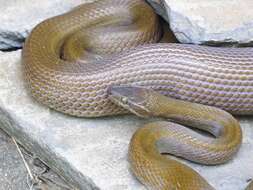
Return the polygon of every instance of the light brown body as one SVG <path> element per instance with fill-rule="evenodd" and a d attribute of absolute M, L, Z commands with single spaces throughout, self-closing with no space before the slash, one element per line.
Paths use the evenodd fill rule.
<path fill-rule="evenodd" d="M 157 16 L 143 0 L 105 0 L 81 6 L 66 14 L 52 18 L 38 25 L 32 32 L 26 41 L 23 52 L 24 73 L 28 88 L 34 98 L 49 107 L 67 114 L 82 117 L 96 117 L 108 115 L 122 114 L 128 111 L 110 101 L 107 93 L 108 87 L 115 85 L 134 85 L 145 86 L 156 90 L 170 97 L 219 107 L 236 114 L 253 114 L 253 48 L 240 49 L 232 48 L 216 48 L 177 44 L 162 44 L 146 45 L 120 53 L 122 51 L 143 44 L 152 43 L 160 40 L 161 32 Z M 198 115 L 206 113 L 202 116 L 209 117 L 208 112 L 194 112 Z M 198 190 L 200 184 L 205 183 L 197 180 L 195 190 Z M 198 147 L 195 152 L 199 151 Z"/>
<path fill-rule="evenodd" d="M 166 97 L 154 91 L 148 89 L 137 87 L 112 87 L 109 92 L 111 99 L 115 102 L 141 117 L 148 117 L 153 116 L 166 118 L 174 121 L 180 124 L 169 122 L 154 122 L 140 128 L 134 135 L 131 141 L 129 151 L 129 158 L 132 170 L 141 182 L 151 189 L 160 190 L 214 190 L 214 188 L 210 185 L 196 172 L 187 166 L 173 159 L 167 158 L 159 153 L 169 153 L 199 163 L 208 165 L 221 164 L 229 160 L 237 151 L 241 145 L 242 137 L 241 129 L 239 123 L 228 113 L 220 109 L 208 106 L 187 102 Z M 202 135 L 185 127 L 181 125 L 182 124 L 203 130 L 213 135 L 213 137 Z"/>
<path fill-rule="evenodd" d="M 253 182 L 252 182 L 247 186 L 246 190 L 253 190 Z"/>

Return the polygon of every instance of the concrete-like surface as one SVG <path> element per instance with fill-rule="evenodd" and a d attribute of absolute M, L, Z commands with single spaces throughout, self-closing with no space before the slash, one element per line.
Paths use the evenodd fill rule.
<path fill-rule="evenodd" d="M 27 173 L 21 158 L 17 151 L 17 149 L 15 145 L 8 135 L 1 130 L 0 131 L 0 190 L 9 190 L 7 189 L 14 190 L 18 189 L 23 190 L 28 190 L 27 177 Z"/>
<path fill-rule="evenodd" d="M 36 154 L 54 170 L 81 189 L 124 190 L 142 190 L 146 189 L 130 174 L 127 158 L 128 145 L 131 137 L 138 127 L 147 120 L 141 120 L 133 116 L 126 116 L 95 119 L 74 118 L 51 110 L 37 103 L 30 97 L 25 88 L 22 73 L 20 58 L 21 51 L 8 53 L 0 53 L 0 126 L 28 149 Z M 238 154 L 229 163 L 218 166 L 203 166 L 187 162 L 213 185 L 220 190 L 243 190 L 253 176 L 253 160 L 251 156 L 253 153 L 253 118 L 244 118 L 240 120 L 243 128 L 243 144 Z"/>
<path fill-rule="evenodd" d="M 73 187 L 68 186 L 62 179 L 46 166 L 37 159 L 36 159 L 19 145 L 18 146 L 22 153 L 34 177 L 38 179 L 33 182 L 39 182 L 34 184 L 28 174 L 27 170 L 15 144 L 12 138 L 5 133 L 4 131 L 0 130 L 0 190 L 26 190 L 37 189 L 39 188 L 44 190 L 48 189 L 55 190 L 73 190 Z"/>

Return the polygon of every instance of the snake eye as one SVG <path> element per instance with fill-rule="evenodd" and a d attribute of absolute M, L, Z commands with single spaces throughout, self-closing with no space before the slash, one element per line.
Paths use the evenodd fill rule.
<path fill-rule="evenodd" d="M 122 101 L 123 104 L 127 104 L 128 102 L 128 98 L 126 97 L 122 97 L 121 101 Z"/>

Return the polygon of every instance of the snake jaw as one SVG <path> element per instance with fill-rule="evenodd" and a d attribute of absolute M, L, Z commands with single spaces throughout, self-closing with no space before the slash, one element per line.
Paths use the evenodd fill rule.
<path fill-rule="evenodd" d="M 111 86 L 113 87 L 109 87 L 108 90 L 109 99 L 118 105 L 123 107 L 136 115 L 140 117 L 147 117 L 151 115 L 151 113 L 147 106 L 145 105 L 147 104 L 146 99 L 147 94 L 146 93 L 146 89 L 142 87 L 130 86 Z"/>

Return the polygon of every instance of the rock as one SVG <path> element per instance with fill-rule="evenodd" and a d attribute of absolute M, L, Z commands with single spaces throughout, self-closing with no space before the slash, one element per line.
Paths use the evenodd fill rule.
<path fill-rule="evenodd" d="M 130 139 L 137 128 L 147 121 L 133 116 L 110 117 L 93 119 L 77 118 L 68 116 L 49 109 L 39 104 L 32 99 L 26 91 L 22 74 L 21 69 L 20 55 L 21 51 L 6 53 L 0 53 L 0 127 L 13 136 L 24 146 L 44 161 L 47 165 L 65 178 L 69 182 L 73 184 L 80 189 L 91 190 L 91 189 L 114 190 L 143 190 L 145 189 L 131 174 L 129 170 L 129 164 L 127 160 L 127 154 Z M 206 166 L 195 164 L 185 161 L 184 162 L 192 167 L 197 171 L 219 190 L 229 190 L 234 189 L 243 190 L 252 176 L 253 164 L 253 160 L 250 155 L 253 155 L 253 118 L 241 118 L 240 121 L 242 126 L 244 138 L 242 146 L 238 154 L 229 162 L 223 165 L 215 166 Z"/>
<path fill-rule="evenodd" d="M 155 9 L 158 14 L 162 15 L 162 17 L 170 23 L 171 30 L 172 30 L 179 41 L 183 43 L 206 44 L 215 45 L 228 44 L 235 44 L 252 45 L 253 39 L 253 1 L 249 0 L 232 0 L 214 1 L 204 0 L 200 1 L 196 0 L 147 0 Z"/>
<path fill-rule="evenodd" d="M 33 176 L 36 176 L 37 179 L 34 179 L 39 183 L 34 183 L 33 188 L 31 188 L 32 182 L 27 173 L 27 170 L 20 154 L 17 147 L 14 142 L 12 138 L 6 134 L 3 130 L 0 129 L 0 185 L 1 183 L 0 190 L 20 190 L 37 189 L 45 190 L 49 189 L 54 190 L 64 190 L 71 189 L 62 178 L 49 169 L 38 159 L 34 158 L 31 154 L 25 150 L 19 145 L 18 146 L 24 157 L 30 169 Z M 44 182 L 38 181 L 43 178 Z M 48 188 L 43 188 L 46 186 Z M 65 186 L 66 188 L 61 188 Z"/>
<path fill-rule="evenodd" d="M 3 0 L 0 0 L 0 5 L 1 3 L 0 10 L 1 14 L 0 21 L 0 50 L 16 49 L 22 47 L 22 44 L 29 33 L 34 26 L 45 19 L 62 13 L 67 11 L 76 6 L 82 3 L 92 2 L 95 0 L 77 0 L 73 1 L 65 0 L 44 0 L 39 2 L 35 0 L 11 0 L 7 1 Z"/>
<path fill-rule="evenodd" d="M 27 189 L 27 182 L 26 169 L 21 158 L 20 157 L 19 153 L 17 152 L 17 148 L 13 142 L 6 133 L 1 130 L 0 131 L 0 182 L 1 186 L 0 188 L 1 190 L 12 189 L 18 189 L 22 190 Z"/>

